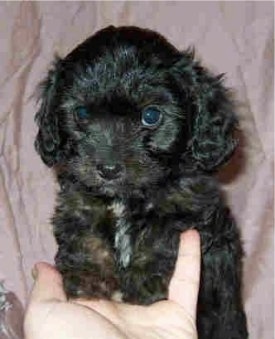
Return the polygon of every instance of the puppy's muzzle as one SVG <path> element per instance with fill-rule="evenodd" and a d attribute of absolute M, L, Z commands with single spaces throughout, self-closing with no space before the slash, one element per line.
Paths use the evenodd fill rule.
<path fill-rule="evenodd" d="M 107 180 L 112 180 L 117 179 L 121 177 L 124 171 L 124 169 L 122 165 L 120 164 L 111 164 L 113 165 L 105 164 L 98 164 L 96 167 L 98 175 L 104 179 Z"/>

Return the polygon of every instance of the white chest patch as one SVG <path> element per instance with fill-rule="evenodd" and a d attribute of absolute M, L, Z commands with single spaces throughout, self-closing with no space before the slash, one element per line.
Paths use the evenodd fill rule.
<path fill-rule="evenodd" d="M 131 258 L 132 253 L 132 249 L 131 245 L 130 236 L 127 231 L 130 229 L 130 225 L 127 221 L 125 217 L 125 208 L 124 204 L 120 201 L 115 201 L 108 208 L 113 212 L 117 219 L 116 222 L 116 230 L 114 240 L 114 246 L 117 252 L 120 265 L 124 268 L 128 266 Z"/>
<path fill-rule="evenodd" d="M 115 201 L 107 208 L 110 210 L 114 213 L 116 217 L 121 217 L 123 214 L 125 210 L 125 207 L 123 203 L 119 201 Z"/>

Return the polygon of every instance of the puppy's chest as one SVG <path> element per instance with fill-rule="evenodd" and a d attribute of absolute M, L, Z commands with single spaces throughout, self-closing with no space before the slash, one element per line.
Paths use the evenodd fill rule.
<path fill-rule="evenodd" d="M 127 208 L 124 202 L 118 200 L 113 202 L 108 206 L 108 210 L 113 214 L 114 222 L 114 233 L 113 242 L 114 240 L 113 246 L 116 253 L 119 266 L 126 268 L 130 263 L 133 252 L 133 239 L 131 239 L 131 235 L 130 231 L 132 226 L 127 213 Z"/>

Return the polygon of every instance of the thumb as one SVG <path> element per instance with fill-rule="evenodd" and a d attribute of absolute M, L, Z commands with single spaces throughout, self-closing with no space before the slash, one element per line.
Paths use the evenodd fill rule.
<path fill-rule="evenodd" d="M 49 301 L 53 300 L 60 301 L 66 301 L 66 296 L 63 287 L 62 278 L 59 272 L 51 265 L 46 263 L 40 262 L 35 265 L 33 272 L 35 281 L 30 297 L 30 303 L 37 302 Z"/>
<path fill-rule="evenodd" d="M 198 232 L 195 230 L 190 230 L 181 234 L 177 261 L 174 273 L 169 286 L 169 300 L 173 301 L 183 307 L 188 314 L 194 319 L 196 318 L 196 310 L 199 287 L 200 279 L 200 265 L 201 261 L 200 244 L 200 238 Z"/>

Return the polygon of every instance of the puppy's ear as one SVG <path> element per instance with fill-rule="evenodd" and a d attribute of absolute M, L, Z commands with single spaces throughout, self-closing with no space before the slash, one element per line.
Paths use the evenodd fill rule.
<path fill-rule="evenodd" d="M 184 95 L 183 109 L 187 115 L 187 119 L 188 129 L 190 133 L 189 138 L 188 149 L 191 156 L 197 167 L 207 171 L 212 171 L 228 160 L 237 144 L 233 136 L 234 129 L 237 123 L 237 120 L 234 112 L 235 110 L 234 103 L 229 92 L 223 85 L 223 75 L 213 76 L 197 62 L 194 59 L 194 49 L 183 52 L 182 59 L 176 64 L 177 76 L 177 80 L 181 82 L 182 92 Z"/>
<path fill-rule="evenodd" d="M 44 81 L 38 86 L 38 100 L 40 103 L 40 107 L 35 117 L 35 120 L 39 128 L 35 142 L 35 149 L 40 155 L 45 164 L 50 167 L 57 163 L 60 159 L 61 155 L 60 143 L 61 143 L 59 132 L 59 126 L 58 115 L 56 109 L 57 101 L 57 86 L 59 81 L 61 64 L 61 60 L 57 56 Z"/>

